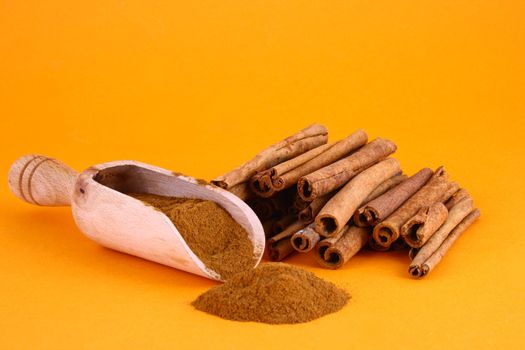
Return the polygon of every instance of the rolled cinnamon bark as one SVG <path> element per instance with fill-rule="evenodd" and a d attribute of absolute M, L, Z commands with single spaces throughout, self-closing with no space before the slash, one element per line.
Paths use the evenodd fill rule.
<path fill-rule="evenodd" d="M 359 226 L 374 226 L 386 218 L 404 203 L 409 198 L 415 193 L 429 180 L 433 173 L 432 169 L 424 168 L 398 185 L 386 192 L 382 195 L 368 202 L 357 210 L 354 215 L 354 223 Z"/>
<path fill-rule="evenodd" d="M 426 275 L 436 267 L 450 248 L 463 232 L 479 218 L 480 214 L 479 208 L 475 210 L 469 214 L 456 226 L 439 247 L 419 268 L 412 266 L 409 268 L 409 272 L 412 277 L 420 278 Z"/>
<path fill-rule="evenodd" d="M 273 261 L 281 261 L 295 251 L 291 243 L 289 238 L 284 238 L 269 245 L 268 252 L 269 250 L 269 258 Z"/>
<path fill-rule="evenodd" d="M 388 247 L 381 246 L 377 244 L 377 243 L 373 238 L 371 234 L 368 238 L 368 244 L 371 249 L 376 251 L 383 252 L 388 251 L 390 250 L 390 246 Z"/>
<path fill-rule="evenodd" d="M 439 200 L 440 201 L 444 203 L 448 201 L 460 188 L 458 183 L 456 182 L 450 182 L 449 185 L 445 191 L 442 195 Z"/>
<path fill-rule="evenodd" d="M 241 200 L 246 201 L 253 197 L 254 195 L 250 189 L 247 182 L 243 182 L 243 183 L 238 184 L 228 189 L 228 191 L 234 194 L 241 199 Z"/>
<path fill-rule="evenodd" d="M 465 198 L 470 197 L 470 196 L 469 192 L 465 189 L 460 189 L 455 193 L 446 201 L 445 205 L 449 211 L 453 206 L 454 206 L 460 201 Z"/>
<path fill-rule="evenodd" d="M 298 231 L 303 229 L 307 224 L 299 221 L 295 221 L 284 230 L 278 234 L 268 239 L 268 248 L 270 259 L 274 261 L 280 261 L 289 255 L 294 251 L 290 238 Z"/>
<path fill-rule="evenodd" d="M 396 146 L 393 142 L 385 139 L 377 139 L 364 146 L 349 156 L 307 175 L 300 178 L 297 185 L 299 195 L 306 200 L 312 200 L 322 195 L 330 192 L 344 185 L 353 177 L 368 167 L 384 159 L 389 155 L 395 152 Z"/>
<path fill-rule="evenodd" d="M 320 239 L 320 235 L 314 230 L 313 225 L 310 225 L 296 232 L 291 238 L 291 242 L 294 249 L 300 252 L 305 253 L 309 251 L 314 248 Z"/>
<path fill-rule="evenodd" d="M 235 169 L 223 175 L 218 177 L 211 182 L 218 186 L 227 189 L 239 184 L 247 181 L 258 172 L 272 167 L 326 143 L 328 139 L 328 134 L 327 129 L 323 126 L 318 124 L 314 124 L 283 140 L 267 148 L 259 153 L 249 161 L 241 165 Z"/>
<path fill-rule="evenodd" d="M 332 144 L 324 144 L 308 151 L 296 157 L 275 166 L 271 168 L 257 173 L 248 181 L 250 189 L 257 195 L 263 197 L 268 197 L 272 195 L 277 191 L 279 191 L 289 187 L 295 183 L 286 183 L 286 179 L 283 175 L 292 170 L 311 160 L 334 145 Z"/>
<path fill-rule="evenodd" d="M 367 140 L 367 134 L 362 130 L 358 130 L 345 138 L 335 143 L 327 145 L 320 146 L 294 158 L 259 173 L 250 179 L 250 186 L 257 195 L 265 197 L 271 195 L 276 191 L 280 191 L 296 184 L 299 178 L 315 171 L 338 160 L 347 155 L 354 150 L 366 144 Z"/>
<path fill-rule="evenodd" d="M 421 248 L 410 249 L 409 256 L 412 260 L 409 270 L 410 274 L 417 277 L 423 274 L 422 265 L 439 247 L 450 233 L 467 215 L 473 211 L 474 205 L 472 198 L 466 197 L 451 208 L 445 222 L 429 239 Z"/>
<path fill-rule="evenodd" d="M 384 252 L 387 251 L 395 251 L 406 250 L 410 248 L 406 243 L 404 240 L 399 239 L 392 243 L 393 244 L 388 247 L 379 246 L 370 234 L 368 241 L 368 244 L 370 248 L 376 251 Z M 409 254 L 410 256 L 410 251 Z"/>
<path fill-rule="evenodd" d="M 313 222 L 315 218 L 321 210 L 332 197 L 334 194 L 334 192 L 331 192 L 315 199 L 315 200 L 311 202 L 309 206 L 300 211 L 298 215 L 299 220 L 304 222 L 309 223 Z"/>
<path fill-rule="evenodd" d="M 405 174 L 399 173 L 386 180 L 373 190 L 367 197 L 367 198 L 363 200 L 363 203 L 367 203 L 373 200 L 386 192 L 391 189 L 395 187 L 408 178 Z"/>
<path fill-rule="evenodd" d="M 297 220 L 291 224 L 284 230 L 276 235 L 270 238 L 268 241 L 269 244 L 272 244 L 285 238 L 290 239 L 290 238 L 293 234 L 307 226 L 307 224 Z"/>
<path fill-rule="evenodd" d="M 453 192 L 448 194 L 452 188 L 452 184 L 448 180 L 448 175 L 443 167 L 439 167 L 427 183 L 388 217 L 374 227 L 373 236 L 378 245 L 387 247 L 400 237 L 400 232 L 401 226 L 407 222 L 421 207 L 426 206 L 438 201 L 444 201 L 449 198 L 444 198 L 447 193 L 449 197 Z"/>
<path fill-rule="evenodd" d="M 331 269 L 338 269 L 348 262 L 348 260 L 356 254 L 368 242 L 369 233 L 367 228 L 353 226 L 348 229 L 336 243 L 326 249 L 322 261 L 322 266 Z"/>
<path fill-rule="evenodd" d="M 323 266 L 324 262 L 324 255 L 327 249 L 329 248 L 339 240 L 349 228 L 349 225 L 345 225 L 335 236 L 332 237 L 323 239 L 319 241 L 315 247 L 315 253 L 314 255 L 318 263 L 322 266 Z"/>
<path fill-rule="evenodd" d="M 361 205 L 363 200 L 380 184 L 400 171 L 400 166 L 398 161 L 393 158 L 389 158 L 374 165 L 360 173 L 346 184 L 339 192 L 332 197 L 315 218 L 315 229 L 321 236 L 328 237 L 332 236 L 338 233 L 343 226 L 348 222 L 357 208 Z"/>
<path fill-rule="evenodd" d="M 418 212 L 401 227 L 401 236 L 408 245 L 413 248 L 419 248 L 434 234 L 445 221 L 448 215 L 448 211 L 444 204 L 440 202 L 436 202 L 429 206 L 422 207 Z"/>

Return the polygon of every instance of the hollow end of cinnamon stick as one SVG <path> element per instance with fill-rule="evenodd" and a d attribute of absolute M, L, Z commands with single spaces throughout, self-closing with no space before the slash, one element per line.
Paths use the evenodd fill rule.
<path fill-rule="evenodd" d="M 309 251 L 314 247 L 315 243 L 308 237 L 300 236 L 302 237 L 296 237 L 291 240 L 294 249 L 300 252 L 305 253 Z"/>
<path fill-rule="evenodd" d="M 375 209 L 366 206 L 361 208 L 356 211 L 353 217 L 353 220 L 356 225 L 356 226 L 363 227 L 367 227 L 374 226 L 379 221 L 378 216 L 378 214 Z"/>
<path fill-rule="evenodd" d="M 258 176 L 256 175 L 249 180 L 249 186 L 252 191 L 258 196 L 265 198 L 271 197 L 276 192 L 271 185 L 271 180 L 270 182 L 269 176 L 265 175 Z"/>
<path fill-rule="evenodd" d="M 310 245 L 308 240 L 306 237 L 300 236 L 293 236 L 291 239 L 291 243 L 294 249 L 301 252 L 306 248 L 309 248 Z"/>
<path fill-rule="evenodd" d="M 270 178 L 272 185 L 275 191 L 280 191 L 285 189 L 286 184 L 282 177 L 275 177 L 271 175 Z"/>
<path fill-rule="evenodd" d="M 337 250 L 332 247 L 327 249 L 326 249 L 323 255 L 324 255 L 324 259 L 322 259 L 322 266 L 323 266 L 330 269 L 337 269 L 343 266 L 344 262 L 344 259 L 341 251 Z"/>
<path fill-rule="evenodd" d="M 340 230 L 340 226 L 337 220 L 334 216 L 327 214 L 319 215 L 315 220 L 316 225 L 315 230 L 322 236 L 327 237 L 332 237 L 337 234 Z"/>
<path fill-rule="evenodd" d="M 320 264 L 318 265 L 325 266 L 325 261 L 324 257 L 327 250 L 331 245 L 330 243 L 322 241 L 321 241 L 316 245 L 315 257 L 316 261 Z"/>
<path fill-rule="evenodd" d="M 331 269 L 337 269 L 341 267 L 363 247 L 366 243 L 368 241 L 369 233 L 368 229 L 356 227 L 356 226 L 348 227 L 350 226 L 344 226 L 348 229 L 342 231 L 341 237 L 335 242 L 333 241 L 337 238 L 331 238 L 324 241 L 322 247 L 326 246 L 328 249 L 320 249 L 318 253 L 323 253 L 318 256 L 321 266 Z"/>
<path fill-rule="evenodd" d="M 305 253 L 309 251 L 314 248 L 317 243 L 319 242 L 320 238 L 319 234 L 313 229 L 313 225 L 309 226 L 296 232 L 291 238 L 291 242 L 294 249 L 300 252 Z"/>
<path fill-rule="evenodd" d="M 366 216 L 365 212 L 361 210 L 359 210 L 355 212 L 353 219 L 354 224 L 360 227 L 365 227 L 369 226 L 368 223 L 368 219 Z"/>
<path fill-rule="evenodd" d="M 416 221 L 414 220 L 407 226 L 406 231 L 405 241 L 412 247 L 419 247 L 422 243 L 421 237 L 419 237 L 418 232 L 419 228 L 425 223 L 421 221 Z"/>
<path fill-rule="evenodd" d="M 448 211 L 444 204 L 440 202 L 436 202 L 429 206 L 422 207 L 418 212 L 401 227 L 401 236 L 406 243 L 411 247 L 416 248 L 420 248 L 442 225 L 446 220 L 448 216 Z"/>
<path fill-rule="evenodd" d="M 389 248 L 394 241 L 399 237 L 399 235 L 394 228 L 387 224 L 378 224 L 374 229 L 373 233 L 373 237 L 377 245 L 387 248 Z"/>
<path fill-rule="evenodd" d="M 385 247 L 378 245 L 372 235 L 370 235 L 368 240 L 368 244 L 371 249 L 376 251 L 383 252 L 388 251 L 390 247 Z"/>
<path fill-rule="evenodd" d="M 416 278 L 420 278 L 424 276 L 424 270 L 422 267 L 418 266 L 410 266 L 408 271 L 411 277 Z"/>
<path fill-rule="evenodd" d="M 300 197 L 305 201 L 311 201 L 315 198 L 311 184 L 308 179 L 302 178 L 298 181 L 297 187 L 297 191 Z"/>

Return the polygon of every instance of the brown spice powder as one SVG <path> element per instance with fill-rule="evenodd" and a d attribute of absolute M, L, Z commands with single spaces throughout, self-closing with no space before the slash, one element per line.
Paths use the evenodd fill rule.
<path fill-rule="evenodd" d="M 148 194 L 131 193 L 129 195 L 146 203 L 163 212 L 173 223 L 182 236 L 189 247 L 206 266 L 220 275 L 222 279 L 226 280 L 236 273 L 253 268 L 256 262 L 253 255 L 253 246 L 245 229 L 231 217 L 229 213 L 218 204 L 209 200 L 179 198 Z"/>
<path fill-rule="evenodd" d="M 312 273 L 290 265 L 281 263 L 262 263 L 259 267 L 242 272 L 234 276 L 223 284 L 213 288 L 198 297 L 192 304 L 197 309 L 229 320 L 262 322 L 272 324 L 287 324 L 307 322 L 337 311 L 345 305 L 350 297 L 348 293 L 332 284 L 317 277 Z"/>

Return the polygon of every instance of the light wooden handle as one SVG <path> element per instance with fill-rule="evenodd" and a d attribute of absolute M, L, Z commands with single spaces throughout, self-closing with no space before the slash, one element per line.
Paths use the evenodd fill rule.
<path fill-rule="evenodd" d="M 55 159 L 39 155 L 30 154 L 23 156 L 15 161 L 11 167 L 8 176 L 9 185 L 12 192 L 19 198 L 27 202 L 38 205 L 47 206 L 65 206 L 70 205 L 75 183 L 77 172 L 65 164 Z"/>

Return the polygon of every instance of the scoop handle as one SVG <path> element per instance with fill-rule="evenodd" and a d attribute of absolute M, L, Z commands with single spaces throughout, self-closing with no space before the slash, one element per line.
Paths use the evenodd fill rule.
<path fill-rule="evenodd" d="M 47 206 L 66 206 L 70 205 L 75 183 L 78 173 L 67 165 L 55 159 L 40 155 L 30 154 L 21 157 L 14 162 L 11 167 L 8 176 L 9 187 L 15 196 L 25 201 L 36 205 Z"/>

